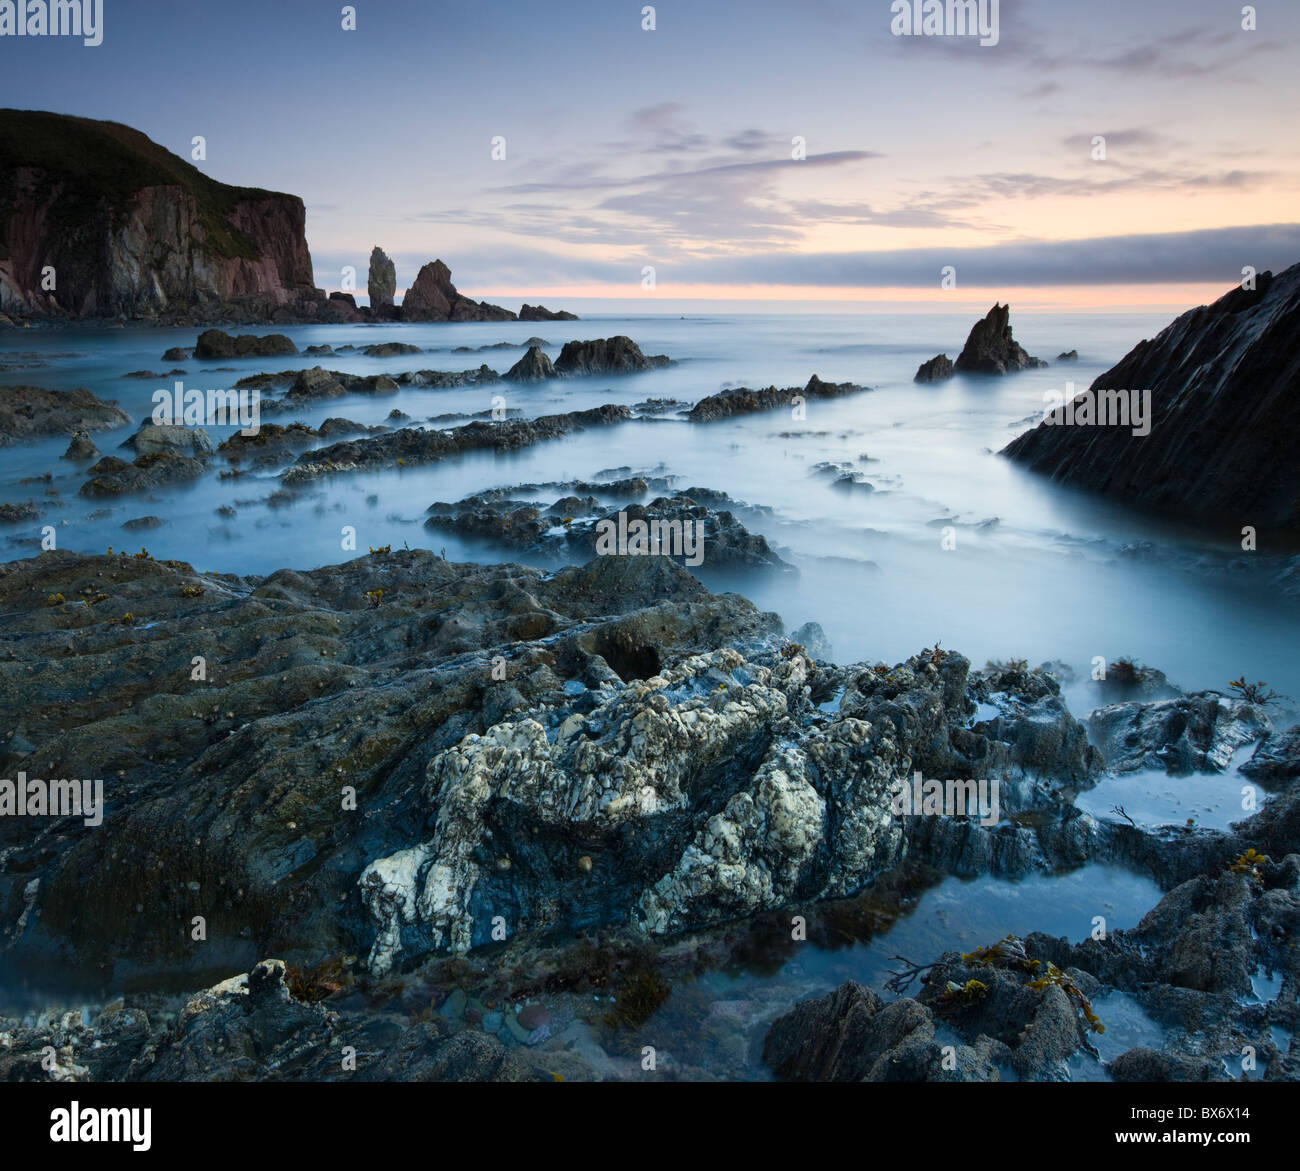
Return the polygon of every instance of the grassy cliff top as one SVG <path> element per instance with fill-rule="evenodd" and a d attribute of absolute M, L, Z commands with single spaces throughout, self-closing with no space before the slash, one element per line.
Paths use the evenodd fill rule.
<path fill-rule="evenodd" d="M 147 186 L 173 185 L 182 187 L 194 196 L 214 250 L 225 256 L 251 257 L 256 253 L 249 241 L 228 220 L 240 201 L 278 196 L 264 189 L 229 186 L 208 177 L 191 164 L 157 144 L 140 132 L 121 124 L 47 112 L 0 108 L 0 213 L 9 200 L 12 170 L 23 165 L 41 169 L 54 180 L 63 179 L 70 189 L 60 218 L 70 219 L 84 213 L 104 199 L 113 210 L 122 207 L 133 193 Z M 4 257 L 4 217 L 0 214 L 0 258 Z"/>

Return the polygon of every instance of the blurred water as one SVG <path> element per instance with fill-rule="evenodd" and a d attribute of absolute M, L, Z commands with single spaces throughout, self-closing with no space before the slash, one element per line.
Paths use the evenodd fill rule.
<path fill-rule="evenodd" d="M 66 439 L 13 446 L 0 453 L 0 500 L 41 502 L 41 519 L 0 531 L 0 557 L 33 553 L 42 523 L 56 524 L 61 547 L 90 552 L 146 544 L 153 555 L 188 560 L 198 568 L 255 574 L 343 561 L 341 528 L 355 525 L 358 549 L 386 544 L 443 549 L 452 560 L 520 560 L 519 555 L 422 528 L 426 507 L 492 487 L 589 477 L 615 467 L 676 476 L 678 487 L 709 486 L 772 512 L 738 512 L 748 527 L 765 535 L 802 571 L 798 577 L 719 577 L 702 571 L 711 587 L 736 589 L 795 626 L 811 619 L 823 625 L 839 661 L 899 659 L 939 640 L 981 664 L 988 658 L 1062 659 L 1084 673 L 1093 657 L 1135 656 L 1186 688 L 1221 687 L 1242 672 L 1300 696 L 1300 669 L 1295 660 L 1300 608 L 1273 585 L 1279 562 L 1240 553 L 1238 532 L 1196 532 L 1054 484 L 995 454 L 1042 415 L 1044 390 L 1085 386 L 1168 319 L 1133 315 L 1023 315 L 1014 320 L 1017 339 L 1053 366 L 1000 379 L 959 377 L 933 387 L 911 382 L 918 364 L 941 351 L 956 357 L 972 322 L 968 316 L 900 315 L 613 317 L 563 323 L 283 327 L 299 347 L 401 340 L 436 351 L 378 360 L 358 355 L 237 360 L 223 364 L 184 362 L 186 387 L 225 388 L 250 373 L 315 365 L 360 373 L 469 369 L 485 362 L 504 373 L 523 350 L 454 353 L 453 349 L 544 336 L 553 359 L 565 340 L 627 333 L 648 353 L 667 353 L 678 365 L 640 375 L 440 391 L 409 389 L 384 397 L 350 396 L 263 421 L 319 423 L 331 415 L 380 424 L 395 407 L 413 417 L 486 411 L 497 393 L 528 416 L 659 397 L 693 402 L 728 385 L 803 386 L 811 374 L 870 385 L 870 393 L 808 405 L 805 421 L 780 411 L 705 425 L 659 417 L 588 431 L 512 454 L 476 453 L 432 466 L 334 477 L 278 509 L 264 503 L 279 483 L 270 473 L 219 481 L 220 457 L 202 480 L 150 496 L 94 502 L 76 495 L 85 471 L 59 459 Z M 0 335 L 0 365 L 30 355 L 50 365 L 0 372 L 3 382 L 89 388 L 131 414 L 132 426 L 93 438 L 110 455 L 152 408 L 151 393 L 173 380 L 125 380 L 131 370 L 166 371 L 165 348 L 194 345 L 196 329 L 13 331 Z M 812 469 L 822 461 L 851 464 L 876 490 L 842 491 Z M 121 530 L 124 520 L 147 515 L 163 517 L 164 527 L 139 536 Z M 957 548 L 941 548 L 944 525 L 956 527 Z M 1077 348 L 1079 362 L 1055 365 L 1056 353 Z M 18 483 L 50 472 L 51 483 Z M 217 442 L 232 429 L 209 428 Z"/>

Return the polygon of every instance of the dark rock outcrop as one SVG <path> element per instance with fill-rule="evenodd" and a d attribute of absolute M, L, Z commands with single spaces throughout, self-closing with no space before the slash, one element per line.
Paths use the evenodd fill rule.
<path fill-rule="evenodd" d="M 279 312 L 310 320 L 326 298 L 315 286 L 305 232 L 305 207 L 299 197 L 219 183 L 138 132 L 120 124 L 44 112 L 7 109 L 0 112 L 0 311 L 16 316 L 95 317 L 164 320 L 267 320 Z M 49 265 L 57 272 L 56 288 L 42 289 L 42 272 Z"/>
<path fill-rule="evenodd" d="M 1077 361 L 1079 356 L 1077 350 L 1072 349 L 1061 353 L 1057 356 L 1057 362 L 1070 362 Z"/>
<path fill-rule="evenodd" d="M 778 556 L 763 536 L 751 533 L 724 505 L 734 504 L 725 493 L 693 488 L 644 504 L 629 504 L 620 509 L 599 502 L 594 495 L 566 495 L 546 506 L 497 492 L 482 493 L 451 504 L 432 504 L 425 526 L 500 543 L 531 556 L 561 559 L 568 563 L 585 562 L 600 553 L 600 524 L 618 525 L 621 512 L 625 528 L 637 521 L 660 526 L 660 532 L 681 534 L 689 522 L 698 538 L 698 561 L 692 564 L 691 553 L 663 547 L 662 553 L 691 567 L 702 566 L 709 571 L 763 570 L 796 571 Z M 604 495 L 620 495 L 639 482 L 642 493 L 650 487 L 645 481 L 631 481 L 624 484 L 583 485 Z M 562 486 L 572 491 L 578 488 L 573 483 Z"/>
<path fill-rule="evenodd" d="M 100 399 L 87 389 L 81 388 L 69 391 L 53 390 L 31 386 L 2 386 L 0 390 L 0 447 L 20 441 L 112 429 L 126 424 L 130 421 L 127 415 L 116 406 Z"/>
<path fill-rule="evenodd" d="M 954 375 L 954 366 L 952 360 L 948 358 L 946 354 L 940 354 L 923 363 L 918 369 L 913 381 L 920 383 L 930 383 L 946 380 Z"/>
<path fill-rule="evenodd" d="M 509 419 L 498 422 L 474 422 L 446 430 L 423 430 L 405 428 L 379 436 L 336 444 L 303 454 L 281 477 L 286 486 L 305 484 L 321 476 L 366 469 L 401 466 L 435 462 L 466 451 L 491 449 L 510 451 L 590 427 L 609 425 L 631 419 L 631 413 L 626 406 L 609 404 L 587 410 L 544 416 L 529 420 Z"/>
<path fill-rule="evenodd" d="M 1235 288 L 1215 303 L 1186 312 L 1152 339 L 1142 341 L 1114 367 L 1097 378 L 1086 395 L 1150 390 L 1149 433 L 1136 435 L 1125 426 L 1064 426 L 1047 421 L 1013 441 L 1002 453 L 1033 470 L 1066 483 L 1138 504 L 1229 525 L 1295 531 L 1300 528 L 1300 464 L 1294 455 L 1300 435 L 1295 396 L 1300 385 L 1300 263 L 1277 275 L 1259 273 L 1254 290 Z"/>
<path fill-rule="evenodd" d="M 759 390 L 744 388 L 730 388 L 700 400 L 688 413 L 687 417 L 694 422 L 709 422 L 738 415 L 791 407 L 796 398 L 811 399 L 825 399 L 841 397 L 865 391 L 871 388 L 851 383 L 827 383 L 814 374 L 804 388 L 779 389 L 774 386 Z"/>
<path fill-rule="evenodd" d="M 539 346 L 531 346 L 526 353 L 504 376 L 507 380 L 525 382 L 540 381 L 557 377 L 557 372 L 550 360 Z"/>
<path fill-rule="evenodd" d="M 489 303 L 475 301 L 459 293 L 451 281 L 449 268 L 439 259 L 424 265 L 420 270 L 415 281 L 405 294 L 401 308 L 402 319 L 407 321 L 438 322 L 510 321 L 517 319 L 514 313 Z"/>
<path fill-rule="evenodd" d="M 987 315 L 973 326 L 966 343 L 954 366 L 955 371 L 1001 375 L 1011 372 L 1047 366 L 1044 360 L 1032 357 L 1014 340 L 1009 322 L 1010 305 L 995 304 Z"/>
<path fill-rule="evenodd" d="M 199 335 L 193 353 L 194 359 L 205 361 L 264 356 L 292 356 L 298 353 L 296 346 L 286 335 L 278 334 L 259 336 L 248 334 L 232 336 L 219 329 L 209 329 Z"/>
<path fill-rule="evenodd" d="M 670 365 L 672 361 L 665 355 L 651 356 L 643 354 L 638 345 L 625 335 L 619 335 L 610 338 L 567 342 L 554 364 L 556 372 L 563 375 L 612 374 L 634 373 Z"/>
<path fill-rule="evenodd" d="M 74 432 L 68 447 L 60 458 L 71 460 L 78 460 L 97 459 L 101 454 L 86 430 L 80 429 Z"/>
<path fill-rule="evenodd" d="M 112 456 L 105 457 L 89 469 L 90 478 L 81 487 L 78 492 L 84 496 L 99 498 L 152 491 L 161 487 L 190 481 L 199 478 L 207 468 L 203 460 L 171 450 L 161 450 L 138 456 L 131 464 Z"/>
<path fill-rule="evenodd" d="M 578 315 L 565 311 L 552 311 L 540 305 L 523 304 L 517 318 L 521 321 L 568 321 L 579 320 Z"/>

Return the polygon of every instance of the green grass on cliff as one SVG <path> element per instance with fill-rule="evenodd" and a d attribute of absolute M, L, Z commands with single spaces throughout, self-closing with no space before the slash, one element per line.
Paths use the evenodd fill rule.
<path fill-rule="evenodd" d="M 0 260 L 8 257 L 5 237 L 15 167 L 26 166 L 42 169 L 50 182 L 65 181 L 69 188 L 53 209 L 59 221 L 73 226 L 94 215 L 105 202 L 116 218 L 135 192 L 150 185 L 179 185 L 194 195 L 214 253 L 225 258 L 253 258 L 258 254 L 250 241 L 228 219 L 240 201 L 276 195 L 258 188 L 234 187 L 218 182 L 132 128 L 117 123 L 44 112 L 0 108 Z"/>

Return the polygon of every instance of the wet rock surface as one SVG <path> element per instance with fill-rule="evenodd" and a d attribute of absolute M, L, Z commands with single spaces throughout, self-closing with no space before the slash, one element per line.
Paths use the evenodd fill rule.
<path fill-rule="evenodd" d="M 489 449 L 511 451 L 590 427 L 611 425 L 632 418 L 630 410 L 626 406 L 606 405 L 593 409 L 538 417 L 534 419 L 508 419 L 498 422 L 475 422 L 445 430 L 423 430 L 404 428 L 381 436 L 335 444 L 302 455 L 281 477 L 286 486 L 309 482 L 321 476 L 367 468 L 387 467 L 434 462 L 465 451 Z"/>
<path fill-rule="evenodd" d="M 0 386 L 0 446 L 31 439 L 108 430 L 127 424 L 130 420 L 116 405 L 103 401 L 86 389 L 65 391 L 26 386 Z"/>
<path fill-rule="evenodd" d="M 821 399 L 841 397 L 871 389 L 851 383 L 827 383 L 814 374 L 804 388 L 779 389 L 773 386 L 760 390 L 745 388 L 730 388 L 700 400 L 688 413 L 687 418 L 697 422 L 708 422 L 750 413 L 797 406 L 796 399 Z"/>
<path fill-rule="evenodd" d="M 514 499 L 502 491 L 477 494 L 454 504 L 440 502 L 430 506 L 426 527 L 482 538 L 532 556 L 584 562 L 601 552 L 602 533 L 616 535 L 620 524 L 625 535 L 636 522 L 644 522 L 649 534 L 659 533 L 662 552 L 681 562 L 690 560 L 711 570 L 772 569 L 793 573 L 794 568 L 778 556 L 764 537 L 750 533 L 731 511 L 718 507 L 736 503 L 724 494 L 694 487 L 647 503 L 610 508 L 588 492 L 593 490 L 608 498 L 647 493 L 651 486 L 643 478 L 595 485 L 565 484 L 569 491 L 551 503 Z M 574 494 L 585 488 L 589 494 Z"/>

